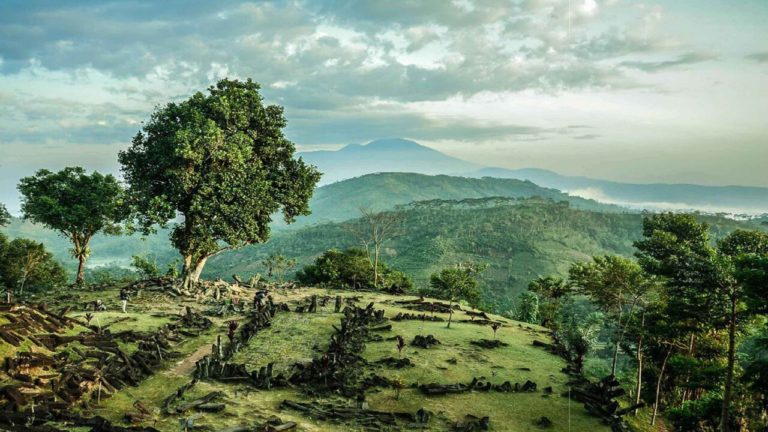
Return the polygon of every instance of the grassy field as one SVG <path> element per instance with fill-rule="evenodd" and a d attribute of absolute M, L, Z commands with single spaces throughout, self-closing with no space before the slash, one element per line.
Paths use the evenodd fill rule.
<path fill-rule="evenodd" d="M 371 410 L 414 412 L 423 407 L 435 414 L 424 430 L 447 431 L 467 414 L 490 417 L 492 431 L 533 431 L 542 429 L 534 423 L 543 416 L 554 422 L 548 431 L 594 431 L 609 430 L 598 419 L 588 416 L 579 404 L 559 395 L 567 390 L 567 377 L 559 371 L 565 365 L 562 359 L 532 345 L 533 339 L 548 340 L 546 329 L 506 320 L 495 337 L 509 346 L 487 350 L 469 343 L 473 340 L 494 338 L 491 328 L 463 321 L 469 318 L 464 312 L 456 312 L 452 326 L 449 330 L 444 322 L 390 321 L 393 330 L 377 333 L 386 338 L 400 334 L 409 344 L 401 353 L 416 366 L 397 370 L 383 366 L 367 365 L 365 372 L 402 380 L 405 385 L 398 397 L 392 388 L 375 388 L 368 391 L 367 399 Z M 169 360 L 164 368 L 135 387 L 126 388 L 110 398 L 91 403 L 86 415 L 98 414 L 118 424 L 123 424 L 124 414 L 135 410 L 134 403 L 138 400 L 153 411 L 153 416 L 142 424 L 164 431 L 180 431 L 179 417 L 161 414 L 161 402 L 177 388 L 189 382 L 195 361 L 209 353 L 217 335 L 226 334 L 226 321 L 243 317 L 214 318 L 214 327 L 197 337 L 189 338 L 172 348 L 180 355 Z M 201 381 L 184 396 L 187 401 L 215 390 L 224 391 L 227 407 L 222 413 L 186 414 L 195 417 L 195 424 L 207 426 L 216 431 L 235 426 L 261 423 L 273 416 L 298 423 L 298 431 L 344 431 L 365 430 L 355 424 L 342 424 L 309 419 L 294 411 L 278 409 L 284 399 L 303 401 L 331 401 L 350 405 L 355 403 L 339 396 L 309 397 L 298 388 L 258 390 L 248 385 Z M 275 373 L 289 374 L 293 363 L 307 361 L 325 351 L 331 336 L 342 315 L 334 312 L 332 301 L 312 315 L 281 311 L 274 317 L 270 328 L 261 331 L 231 361 L 248 364 L 249 370 L 275 362 Z M 109 311 L 97 313 L 95 319 L 115 332 L 126 330 L 152 330 L 168 322 L 187 305 L 203 311 L 207 306 L 155 294 L 142 293 L 130 304 L 128 315 L 117 311 L 117 301 L 108 300 Z M 470 392 L 457 395 L 425 396 L 411 385 L 430 383 L 449 384 L 470 382 L 473 377 L 484 377 L 497 385 L 505 381 L 524 383 L 527 379 L 536 382 L 539 390 L 531 393 Z M 412 312 L 393 302 L 407 298 L 368 293 L 328 291 L 319 289 L 298 289 L 273 293 L 275 301 L 296 304 L 312 294 L 324 295 L 361 296 L 358 305 L 363 306 L 372 301 L 390 317 L 400 312 Z M 362 356 L 369 361 L 398 356 L 395 341 L 368 342 Z M 415 335 L 434 335 L 442 343 L 427 350 L 409 345 Z M 59 300 L 74 305 L 97 298 L 113 299 L 115 292 L 82 292 L 77 299 Z M 542 389 L 549 386 L 553 388 L 552 395 L 545 394 Z M 70 316 L 83 318 L 83 312 L 71 312 Z"/>
<path fill-rule="evenodd" d="M 402 353 L 414 362 L 415 367 L 398 370 L 370 366 L 370 371 L 389 378 L 400 378 L 407 384 L 397 399 L 393 389 L 374 390 L 368 396 L 369 408 L 384 411 L 400 411 L 413 412 L 423 407 L 437 414 L 426 430 L 450 430 L 452 424 L 467 415 L 490 416 L 493 430 L 535 431 L 540 429 L 534 422 L 544 415 L 553 421 L 552 431 L 568 431 L 569 414 L 568 400 L 558 395 L 567 389 L 567 377 L 559 371 L 564 365 L 562 360 L 532 345 L 533 339 L 547 340 L 546 330 L 510 321 L 498 331 L 497 338 L 510 346 L 490 350 L 472 346 L 469 341 L 484 338 L 494 338 L 490 327 L 456 321 L 449 330 L 444 322 L 400 321 L 392 323 L 394 328 L 382 336 L 402 335 L 408 343 L 416 335 L 433 334 L 442 344 L 426 350 L 409 346 Z M 333 330 L 331 325 L 339 322 L 341 314 L 334 313 L 330 303 L 315 314 L 278 313 L 270 328 L 261 332 L 231 360 L 257 368 L 274 361 L 276 371 L 288 374 L 292 364 L 309 359 L 325 350 Z M 223 413 L 203 415 L 196 419 L 197 423 L 211 426 L 215 429 L 263 421 L 274 415 L 299 423 L 299 431 L 341 431 L 356 430 L 355 425 L 320 422 L 302 417 L 297 413 L 277 408 L 284 399 L 312 401 L 296 389 L 255 390 L 246 385 L 201 382 L 185 397 L 190 400 L 214 390 L 224 391 L 228 408 Z M 100 414 L 117 422 L 138 398 L 148 406 L 156 406 L 176 388 L 189 381 L 189 374 L 183 374 L 175 364 L 148 380 L 135 389 L 131 389 L 103 403 L 97 410 Z M 407 388 L 414 383 L 465 383 L 482 376 L 497 384 L 506 380 L 522 383 L 530 379 L 538 384 L 539 391 L 532 393 L 470 393 L 458 395 L 425 397 L 417 389 Z M 578 403 L 572 403 L 570 416 L 571 430 L 607 430 L 598 420 L 587 415 Z M 398 354 L 394 341 L 369 342 L 363 355 L 369 362 Z M 403 298 L 363 293 L 360 306 L 374 300 L 377 308 L 384 308 L 387 316 L 409 311 L 392 303 Z M 275 295 L 275 300 L 293 302 L 313 294 L 336 295 L 336 291 L 305 289 Z M 159 412 L 154 426 L 161 430 L 178 431 L 178 419 L 160 416 Z M 209 340 L 194 341 L 205 350 L 215 340 L 213 333 Z M 555 390 L 551 396 L 544 395 L 541 389 L 550 385 Z M 463 313 L 456 313 L 455 320 L 467 319 Z M 198 348 L 190 346 L 185 351 L 191 353 Z M 343 400 L 338 397 L 331 397 L 327 400 Z M 357 293 L 340 293 L 344 295 L 361 295 Z"/>

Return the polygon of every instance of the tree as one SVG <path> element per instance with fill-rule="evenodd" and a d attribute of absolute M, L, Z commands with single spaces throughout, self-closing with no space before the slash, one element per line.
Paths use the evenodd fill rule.
<path fill-rule="evenodd" d="M 559 277 L 549 276 L 546 277 L 538 277 L 529 283 L 528 290 L 538 294 L 539 298 L 543 300 L 544 306 L 540 307 L 541 313 L 541 324 L 556 331 L 557 317 L 561 309 L 563 300 L 573 292 L 573 288 L 567 280 Z"/>
<path fill-rule="evenodd" d="M 737 230 L 718 242 L 718 251 L 720 255 L 716 261 L 717 286 L 728 301 L 727 323 L 728 331 L 727 372 L 721 410 L 720 425 L 720 431 L 725 432 L 729 431 L 729 415 L 733 389 L 736 351 L 736 333 L 739 322 L 753 312 L 744 301 L 746 296 L 755 292 L 749 288 L 745 291 L 744 281 L 749 283 L 753 281 L 755 266 L 750 268 L 747 263 L 756 261 L 752 258 L 768 255 L 768 234 L 755 231 Z M 741 267 L 737 274 L 737 265 Z"/>
<path fill-rule="evenodd" d="M 580 302 L 572 302 L 568 304 L 560 318 L 558 329 L 555 333 L 562 342 L 573 364 L 576 373 L 581 373 L 585 357 L 597 342 L 599 334 L 603 326 L 604 318 L 602 313 L 594 310 L 594 306 L 588 302 L 582 301 Z"/>
<path fill-rule="evenodd" d="M 138 255 L 133 255 L 132 258 L 131 266 L 135 268 L 137 273 L 142 277 L 146 279 L 156 278 L 160 275 L 160 271 L 157 264 L 156 259 L 151 260 L 147 257 L 142 256 Z"/>
<path fill-rule="evenodd" d="M 477 275 L 486 269 L 487 265 L 465 264 L 459 264 L 455 267 L 447 268 L 430 276 L 430 282 L 431 294 L 439 298 L 449 301 L 449 319 L 446 328 L 450 328 L 453 312 L 453 303 L 460 300 L 465 300 L 471 304 L 475 304 L 479 303 L 480 293 L 478 289 Z"/>
<path fill-rule="evenodd" d="M 267 267 L 268 273 L 268 277 L 276 277 L 277 281 L 282 283 L 285 275 L 289 270 L 295 267 L 297 263 L 295 259 L 287 259 L 284 255 L 277 253 L 279 254 L 273 254 L 263 260 L 264 267 Z"/>
<path fill-rule="evenodd" d="M 376 286 L 379 286 L 380 279 L 379 274 L 380 253 L 383 245 L 394 237 L 398 235 L 402 220 L 402 214 L 394 211 L 383 211 L 379 212 L 362 207 L 360 209 L 362 224 L 353 223 L 348 225 L 348 229 L 357 237 L 361 245 L 368 255 L 370 263 L 374 272 L 374 281 Z"/>
<path fill-rule="evenodd" d="M 634 317 L 637 310 L 644 302 L 644 298 L 654 287 L 656 281 L 647 277 L 640 266 L 634 261 L 618 256 L 593 257 L 592 262 L 574 264 L 569 271 L 570 279 L 577 288 L 578 293 L 586 295 L 596 303 L 600 309 L 615 321 L 616 325 L 613 335 L 614 350 L 611 369 L 612 375 L 616 375 L 617 362 L 620 346 Z"/>
<path fill-rule="evenodd" d="M 125 219 L 125 209 L 123 205 L 123 190 L 114 176 L 101 174 L 95 171 L 89 175 L 81 167 L 69 167 L 57 172 L 52 172 L 44 169 L 37 172 L 34 176 L 22 178 L 18 187 L 22 195 L 22 211 L 24 218 L 44 225 L 70 240 L 73 245 L 71 255 L 79 261 L 76 279 L 76 285 L 82 285 L 84 281 L 84 266 L 91 252 L 89 243 L 93 236 L 100 232 L 107 234 L 118 234 L 120 230 L 119 223 Z"/>
<path fill-rule="evenodd" d="M 15 289 L 19 295 L 23 295 L 25 287 L 40 289 L 55 287 L 66 283 L 66 273 L 59 263 L 54 260 L 53 255 L 44 248 L 43 244 L 28 239 L 18 238 L 9 242 L 0 234 L 0 281 L 10 289 Z"/>
<path fill-rule="evenodd" d="M 296 280 L 305 285 L 316 285 L 357 289 L 375 289 L 373 269 L 369 266 L 368 257 L 365 251 L 353 248 L 342 251 L 332 249 L 325 252 L 311 264 L 306 266 L 296 273 Z M 412 289 L 412 283 L 405 273 L 389 269 L 384 263 L 380 263 L 380 279 L 384 280 L 390 291 L 395 292 L 404 292 Z"/>
<path fill-rule="evenodd" d="M 186 288 L 198 280 L 208 258 L 223 251 L 265 241 L 269 238 L 272 215 L 281 211 L 285 222 L 292 223 L 297 216 L 309 214 L 308 202 L 321 175 L 315 168 L 294 157 L 295 145 L 282 135 L 286 122 L 282 107 L 274 105 L 265 106 L 257 84 L 249 79 L 245 81 L 224 79 L 208 89 L 208 94 L 198 92 L 182 103 L 170 103 L 155 111 L 139 133 L 135 136 L 129 149 L 118 154 L 123 174 L 129 186 L 130 204 L 144 232 L 150 232 L 156 224 L 164 225 L 179 215 L 184 219 L 172 229 L 171 240 L 183 257 L 182 286 Z"/>
<path fill-rule="evenodd" d="M 7 210 L 4 204 L 0 203 L 0 227 L 6 226 L 10 223 L 11 217 L 10 213 Z"/>
<path fill-rule="evenodd" d="M 520 294 L 519 304 L 516 319 L 520 321 L 535 324 L 539 324 L 539 301 L 538 297 L 534 292 L 526 291 Z"/>

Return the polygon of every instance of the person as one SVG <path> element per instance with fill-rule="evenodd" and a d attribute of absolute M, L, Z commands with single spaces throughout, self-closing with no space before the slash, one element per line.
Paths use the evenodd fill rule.
<path fill-rule="evenodd" d="M 126 310 L 128 299 L 129 293 L 127 289 L 128 288 L 123 287 L 120 291 L 120 297 L 122 308 L 122 312 L 127 314 Z"/>

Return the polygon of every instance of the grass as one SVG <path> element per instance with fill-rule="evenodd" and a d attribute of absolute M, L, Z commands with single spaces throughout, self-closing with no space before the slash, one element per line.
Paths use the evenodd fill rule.
<path fill-rule="evenodd" d="M 537 431 L 536 420 L 545 415 L 554 423 L 550 431 L 569 431 L 569 400 L 559 395 L 567 390 L 567 377 L 559 371 L 566 365 L 561 359 L 531 344 L 534 339 L 547 340 L 546 329 L 506 320 L 496 337 L 509 346 L 486 350 L 470 344 L 472 340 L 494 338 L 490 327 L 457 321 L 469 318 L 462 312 L 457 312 L 450 330 L 444 322 L 392 321 L 393 330 L 379 333 L 386 338 L 401 334 L 408 344 L 402 355 L 411 359 L 415 367 L 398 370 L 370 365 L 364 371 L 402 380 L 406 386 L 396 399 L 394 389 L 371 389 L 366 396 L 370 407 L 375 410 L 415 412 L 422 407 L 436 414 L 424 430 L 433 431 L 451 430 L 451 425 L 468 414 L 491 417 L 492 430 Z M 325 350 L 332 334 L 342 315 L 333 311 L 333 300 L 313 314 L 277 313 L 270 328 L 263 330 L 232 359 L 246 364 L 250 370 L 275 362 L 275 372 L 288 374 L 293 363 L 307 361 Z M 261 391 L 244 384 L 200 382 L 184 397 L 189 400 L 216 390 L 225 392 L 226 411 L 215 414 L 185 414 L 196 416 L 196 423 L 218 430 L 228 427 L 260 423 L 275 415 L 286 421 L 297 421 L 300 431 L 348 431 L 363 430 L 360 426 L 313 420 L 289 410 L 280 410 L 279 405 L 285 399 L 331 401 L 353 404 L 353 402 L 332 395 L 322 398 L 309 398 L 298 389 L 287 388 Z M 163 369 L 134 388 L 127 388 L 91 407 L 89 414 L 98 414 L 120 425 L 126 412 L 134 412 L 133 403 L 138 400 L 154 411 L 152 418 L 144 424 L 164 431 L 179 431 L 179 416 L 165 416 L 160 413 L 161 402 L 179 387 L 191 380 L 190 369 L 178 374 L 178 363 L 188 357 L 204 353 L 217 336 L 226 334 L 225 321 L 238 317 L 214 320 L 214 327 L 198 337 L 188 339 L 173 347 L 181 357 L 169 360 Z M 109 328 L 115 332 L 124 330 L 151 331 L 170 321 L 170 314 L 179 313 L 186 303 L 146 294 L 133 301 L 129 319 L 115 324 Z M 474 377 L 485 377 L 493 383 L 535 381 L 540 389 L 533 393 L 489 393 L 473 392 L 455 395 L 425 397 L 409 385 L 434 382 L 442 384 L 467 383 Z M 374 300 L 377 309 L 384 308 L 388 317 L 407 310 L 393 302 L 404 298 L 373 293 L 341 292 L 318 289 L 302 289 L 272 293 L 277 301 L 301 302 L 312 294 L 324 295 L 361 296 L 360 307 Z M 570 431 L 608 431 L 599 419 L 587 415 L 579 403 L 570 404 Z M 368 342 L 362 356 L 369 361 L 398 356 L 394 341 Z M 442 344 L 426 349 L 409 346 L 414 336 L 433 334 Z M 126 315 L 114 310 L 95 314 L 104 325 Z M 111 296 L 113 292 L 88 293 L 88 297 Z M 553 386 L 553 394 L 545 397 L 542 388 Z M 120 344 L 128 351 L 136 348 L 130 344 Z M 69 314 L 82 318 L 82 311 Z"/>

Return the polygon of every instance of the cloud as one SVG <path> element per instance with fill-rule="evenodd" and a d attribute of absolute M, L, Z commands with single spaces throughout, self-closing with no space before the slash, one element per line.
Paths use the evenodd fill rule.
<path fill-rule="evenodd" d="M 717 59 L 717 55 L 711 53 L 695 52 L 690 52 L 683 54 L 672 60 L 652 61 L 626 61 L 619 64 L 625 67 L 639 70 L 650 73 L 658 72 L 667 69 L 690 65 Z"/>
<path fill-rule="evenodd" d="M 768 51 L 764 52 L 758 52 L 752 53 L 744 57 L 747 59 L 755 62 L 762 63 L 768 62 Z"/>

